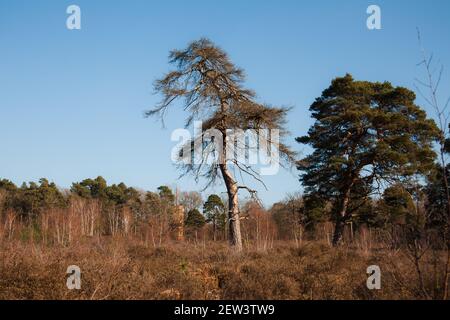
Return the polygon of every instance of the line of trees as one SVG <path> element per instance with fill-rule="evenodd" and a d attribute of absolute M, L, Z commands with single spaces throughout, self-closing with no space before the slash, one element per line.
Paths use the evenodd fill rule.
<path fill-rule="evenodd" d="M 5 239 L 13 241 L 18 239 L 42 242 L 48 244 L 68 245 L 81 239 L 101 236 L 134 238 L 142 240 L 149 245 L 160 246 L 172 240 L 180 240 L 177 233 L 181 230 L 188 241 L 219 241 L 226 240 L 229 223 L 227 219 L 227 205 L 221 197 L 215 194 L 209 195 L 205 202 L 199 192 L 173 192 L 168 186 L 161 186 L 154 192 L 148 192 L 129 187 L 123 183 L 108 185 L 103 177 L 73 183 L 70 189 L 62 189 L 46 179 L 42 179 L 37 182 L 24 183 L 19 187 L 7 179 L 0 180 L 0 240 Z M 240 208 L 246 218 L 244 225 L 243 235 L 248 244 L 254 240 L 259 247 L 267 249 L 269 243 L 273 243 L 277 234 L 277 230 L 268 213 L 256 203 L 252 201 Z M 177 215 L 181 207 L 182 215 L 181 221 Z M 265 228 L 261 228 L 262 220 L 267 224 Z"/>
<path fill-rule="evenodd" d="M 76 229 L 75 224 L 79 225 L 78 235 L 92 237 L 96 235 L 132 235 L 151 239 L 154 245 L 159 245 L 172 236 L 172 232 L 178 227 L 174 214 L 177 207 L 181 205 L 184 210 L 183 226 L 188 237 L 205 236 L 205 231 L 210 234 L 210 239 L 214 241 L 227 239 L 228 222 L 226 202 L 218 195 L 212 194 L 204 202 L 201 194 L 194 192 L 181 192 L 177 197 L 168 186 L 160 186 L 156 192 L 147 192 L 128 187 L 124 183 L 109 185 L 101 176 L 72 184 L 70 190 L 62 190 L 46 179 L 42 179 L 37 183 L 25 183 L 19 187 L 7 180 L 0 180 L 0 209 L 1 223 L 7 237 L 15 231 L 10 228 L 19 222 L 32 227 L 38 236 L 50 228 L 49 221 L 56 218 L 63 219 L 53 226 L 62 230 L 56 241 L 64 244 L 74 236 L 62 231 L 71 224 L 72 229 Z M 411 180 L 409 184 L 396 183 L 386 188 L 379 198 L 368 198 L 363 201 L 358 198 L 351 198 L 352 215 L 345 223 L 350 226 L 348 237 L 352 238 L 360 229 L 385 230 L 392 246 L 398 247 L 405 243 L 406 233 L 419 239 L 431 235 L 437 239 L 433 244 L 442 247 L 447 223 L 445 186 L 442 180 L 440 167 L 436 165 L 425 186 Z M 251 200 L 244 203 L 239 209 L 244 226 L 246 241 L 259 239 L 263 233 L 271 241 L 276 239 L 300 241 L 319 237 L 326 238 L 330 235 L 321 230 L 325 224 L 334 222 L 338 213 L 333 198 L 327 199 L 315 193 L 307 194 L 297 194 L 289 195 L 284 201 L 274 204 L 267 212 L 258 202 Z M 262 226 L 266 231 L 261 234 Z"/>

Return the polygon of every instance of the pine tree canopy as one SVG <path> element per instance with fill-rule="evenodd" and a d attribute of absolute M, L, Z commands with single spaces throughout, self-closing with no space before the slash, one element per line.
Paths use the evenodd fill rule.
<path fill-rule="evenodd" d="M 400 180 L 414 174 L 425 174 L 432 169 L 435 156 L 432 143 L 439 138 L 439 131 L 434 121 L 427 118 L 425 111 L 415 104 L 415 94 L 406 88 L 393 86 L 388 82 L 381 83 L 377 82 L 356 81 L 348 74 L 344 77 L 336 78 L 315 102 L 309 107 L 315 122 L 306 136 L 297 138 L 297 142 L 310 145 L 313 149 L 313 153 L 298 162 L 298 169 L 302 171 L 301 180 L 307 192 L 320 194 L 328 198 L 340 198 L 346 191 L 369 194 L 376 191 L 382 191 L 384 184 Z"/>

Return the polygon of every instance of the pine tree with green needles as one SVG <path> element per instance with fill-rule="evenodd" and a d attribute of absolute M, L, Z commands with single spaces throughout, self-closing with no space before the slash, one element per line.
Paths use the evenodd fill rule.
<path fill-rule="evenodd" d="M 214 194 L 209 196 L 203 207 L 203 211 L 205 215 L 208 222 L 212 223 L 213 229 L 213 240 L 216 241 L 217 230 L 221 230 L 220 231 L 225 229 L 226 221 L 225 206 L 221 198 L 217 195 Z"/>
<path fill-rule="evenodd" d="M 341 242 L 345 224 L 352 218 L 351 201 L 353 195 L 357 195 L 357 199 L 367 198 L 374 193 L 381 193 L 388 184 L 401 181 L 416 174 L 425 174 L 433 168 L 436 155 L 433 149 L 433 142 L 439 138 L 439 131 L 434 121 L 427 118 L 425 111 L 415 104 L 415 93 L 403 87 L 394 87 L 389 81 L 384 83 L 363 81 L 356 81 L 348 74 L 344 77 L 336 78 L 315 102 L 309 107 L 315 122 L 306 136 L 297 138 L 298 142 L 313 147 L 313 153 L 298 162 L 298 169 L 302 172 L 301 179 L 307 193 L 314 193 L 332 201 L 336 215 L 335 230 L 333 240 L 335 246 Z"/>

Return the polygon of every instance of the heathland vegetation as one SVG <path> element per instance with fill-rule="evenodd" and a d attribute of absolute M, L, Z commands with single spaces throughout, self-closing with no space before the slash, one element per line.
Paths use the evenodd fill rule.
<path fill-rule="evenodd" d="M 155 83 L 155 88 L 163 97 L 161 103 L 146 114 L 163 116 L 174 101 L 180 100 L 188 114 L 187 125 L 198 119 L 203 121 L 203 130 L 216 129 L 222 134 L 221 149 L 212 148 L 216 142 L 205 134 L 200 145 L 190 140 L 179 153 L 181 159 L 192 158 L 198 147 L 203 160 L 215 153 L 214 162 L 184 162 L 181 171 L 209 184 L 223 182 L 227 197 L 211 194 L 204 198 L 200 193 L 174 190 L 164 185 L 153 191 L 145 191 L 127 186 L 123 183 L 110 185 L 101 177 L 73 183 L 70 189 L 62 189 L 46 179 L 17 186 L 9 180 L 0 180 L 0 298 L 111 299 L 115 298 L 198 299 L 448 299 L 450 266 L 450 237 L 449 228 L 450 198 L 446 157 L 450 149 L 446 108 L 438 103 L 436 92 L 439 81 L 434 81 L 430 69 L 431 61 L 425 55 L 423 63 L 429 82 L 421 82 L 431 93 L 424 96 L 437 113 L 433 121 L 417 103 L 413 90 L 382 82 L 357 81 L 350 75 L 334 79 L 310 107 L 314 123 L 305 137 L 292 137 L 286 128 L 290 110 L 257 103 L 255 93 L 245 88 L 243 71 L 232 64 L 226 53 L 208 40 L 202 39 L 170 54 L 170 61 L 176 68 Z M 263 184 L 261 176 L 247 163 L 227 158 L 228 129 L 279 130 L 280 140 L 276 143 L 283 165 L 297 167 L 304 192 L 295 191 L 268 209 L 262 206 L 255 191 L 238 179 L 244 174 Z M 80 291 L 68 291 L 63 280 L 68 265 L 79 265 L 83 275 L 83 285 Z M 377 264 L 382 270 L 382 290 L 371 291 L 366 286 L 366 268 Z M 300 158 L 289 146 L 289 140 L 311 146 L 311 154 Z M 240 189 L 252 196 L 243 203 L 239 196 Z M 269 136 L 258 137 L 268 146 L 275 143 Z"/>

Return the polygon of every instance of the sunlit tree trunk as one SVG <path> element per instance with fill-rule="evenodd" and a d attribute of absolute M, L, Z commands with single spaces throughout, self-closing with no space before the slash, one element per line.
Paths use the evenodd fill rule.
<path fill-rule="evenodd" d="M 228 215 L 229 227 L 229 241 L 231 246 L 238 252 L 242 251 L 242 242 L 240 226 L 239 206 L 238 199 L 238 189 L 237 184 L 234 180 L 229 171 L 225 163 L 220 165 L 221 171 L 226 185 L 229 202 L 229 211 Z"/>

